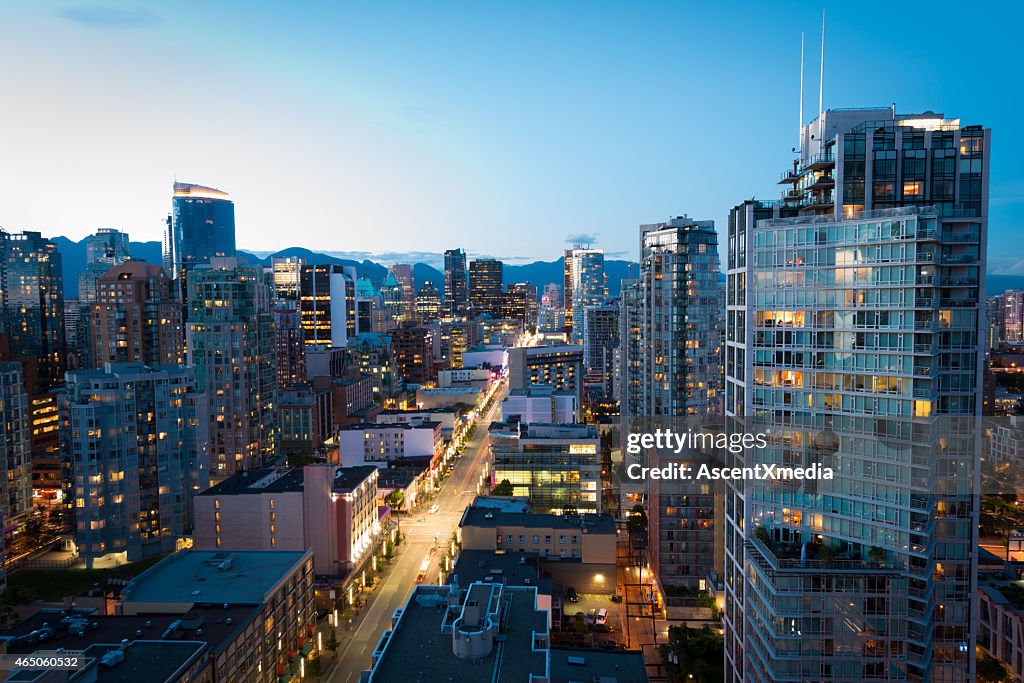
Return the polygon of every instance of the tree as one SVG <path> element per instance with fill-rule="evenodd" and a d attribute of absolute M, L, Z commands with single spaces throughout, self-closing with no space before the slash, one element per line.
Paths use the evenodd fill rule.
<path fill-rule="evenodd" d="M 336 630 L 335 628 L 331 628 L 329 631 L 326 643 L 325 644 L 326 649 L 332 652 L 332 654 L 336 652 L 339 646 Z"/>
<path fill-rule="evenodd" d="M 695 629 L 684 626 L 670 626 L 669 631 L 669 644 L 662 648 L 663 655 L 668 663 L 666 667 L 670 676 L 670 680 L 697 683 L 715 683 L 724 680 L 724 645 L 723 638 L 707 627 Z M 670 653 L 674 655 L 673 659 L 668 658 Z"/>
<path fill-rule="evenodd" d="M 493 487 L 490 495 L 497 496 L 503 496 L 510 497 L 514 495 L 514 488 L 509 479 L 503 479 L 500 483 Z"/>
<path fill-rule="evenodd" d="M 872 546 L 868 551 L 868 555 L 869 559 L 876 563 L 880 563 L 884 560 L 885 556 L 885 551 L 880 547 L 876 546 Z"/>
<path fill-rule="evenodd" d="M 1004 663 L 994 658 L 987 655 L 981 648 L 977 648 L 977 660 L 976 671 L 978 683 L 1011 683 L 1015 680 L 1012 674 Z"/>
<path fill-rule="evenodd" d="M 386 496 L 385 501 L 391 508 L 397 511 L 403 506 L 405 494 L 401 489 L 394 489 Z"/>
<path fill-rule="evenodd" d="M 287 461 L 289 468 L 301 468 L 313 463 L 314 461 L 313 455 L 308 453 L 289 454 Z"/>
<path fill-rule="evenodd" d="M 633 507 L 630 512 L 627 522 L 627 529 L 631 532 L 645 532 L 648 527 L 648 521 L 647 514 L 644 508 L 641 504 L 637 503 Z"/>

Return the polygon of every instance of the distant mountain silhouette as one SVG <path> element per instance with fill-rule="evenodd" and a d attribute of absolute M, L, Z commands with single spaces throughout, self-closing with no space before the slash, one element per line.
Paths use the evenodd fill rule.
<path fill-rule="evenodd" d="M 237 254 L 239 258 L 253 264 L 269 266 L 273 257 L 301 257 L 308 263 L 354 266 L 360 276 L 366 276 L 378 286 L 386 277 L 387 267 L 371 260 L 355 261 L 312 251 L 302 247 L 291 247 L 263 257 L 241 250 Z M 522 282 L 529 282 L 537 286 L 539 295 L 546 283 L 562 284 L 564 275 L 563 258 L 551 262 L 539 261 L 522 265 L 505 264 L 503 268 L 503 278 L 506 285 Z M 62 236 L 52 238 L 62 256 L 65 298 L 73 299 L 78 297 L 78 278 L 86 264 L 86 250 L 84 242 L 75 242 Z M 620 291 L 620 280 L 636 274 L 636 264 L 621 260 L 606 260 L 605 265 L 610 296 L 618 296 Z M 158 265 L 162 263 L 162 246 L 159 241 L 144 242 L 130 242 L 131 258 Z M 416 263 L 413 267 L 414 278 L 417 288 L 428 280 L 442 292 L 444 285 L 444 274 L 428 264 Z"/>

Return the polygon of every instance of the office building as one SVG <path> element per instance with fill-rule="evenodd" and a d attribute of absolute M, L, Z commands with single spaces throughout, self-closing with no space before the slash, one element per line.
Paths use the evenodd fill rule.
<path fill-rule="evenodd" d="M 4 319 L 0 326 L 7 332 L 10 360 L 27 361 L 32 365 L 25 374 L 30 394 L 42 393 L 62 383 L 66 365 L 66 348 L 61 254 L 54 243 L 37 232 L 26 232 L 12 235 L 0 229 L 0 311 Z"/>
<path fill-rule="evenodd" d="M 199 550 L 247 551 L 256 550 L 298 551 L 313 548 L 316 575 L 344 576 L 367 557 L 367 552 L 379 538 L 381 529 L 377 503 L 377 480 L 379 469 L 374 466 L 344 467 L 328 464 L 313 464 L 300 469 L 283 470 L 267 469 L 240 473 L 205 491 L 195 499 L 195 548 Z"/>
<path fill-rule="evenodd" d="M 0 518 L 5 528 L 21 526 L 32 509 L 32 467 L 29 423 L 30 419 L 29 398 L 25 390 L 21 363 L 0 362 L 0 464 L 5 486 L 0 495 Z"/>
<path fill-rule="evenodd" d="M 513 485 L 514 496 L 527 496 L 534 511 L 557 513 L 570 510 L 589 512 L 601 512 L 601 466 L 599 452 L 600 440 L 595 426 L 579 424 L 530 424 L 516 423 L 492 423 L 487 436 L 492 464 L 492 486 L 506 479 Z"/>
<path fill-rule="evenodd" d="M 68 373 L 66 390 L 60 400 L 62 457 L 70 465 L 74 498 L 75 546 L 90 569 L 94 560 L 113 555 L 121 561 L 132 562 L 177 550 L 178 544 L 192 529 L 192 496 L 209 485 L 207 409 L 206 395 L 197 390 L 192 369 L 168 366 L 151 368 L 141 363 L 107 364 L 101 369 Z"/>
<path fill-rule="evenodd" d="M 306 261 L 301 257 L 289 256 L 287 257 L 271 257 L 271 267 L 273 286 L 273 296 L 275 300 L 297 302 L 300 298 L 302 272 Z"/>
<path fill-rule="evenodd" d="M 502 403 L 501 419 L 507 422 L 514 420 L 529 424 L 536 423 L 562 424 L 579 422 L 581 417 L 579 404 L 575 393 L 570 391 L 556 391 L 548 386 L 539 385 L 526 389 L 510 389 Z"/>
<path fill-rule="evenodd" d="M 999 348 L 1003 336 L 1002 332 L 1004 321 L 1003 303 L 1004 299 L 1002 295 L 986 297 L 986 313 L 987 329 L 986 346 L 989 351 Z"/>
<path fill-rule="evenodd" d="M 426 281 L 416 292 L 415 302 L 416 320 L 420 322 L 427 322 L 438 320 L 441 316 L 441 294 L 437 289 L 430 281 Z"/>
<path fill-rule="evenodd" d="M 242 470 L 261 467 L 277 455 L 276 372 L 273 319 L 270 312 L 269 291 L 260 268 L 239 265 L 237 259 L 213 258 L 209 264 L 197 265 L 191 271 L 189 285 L 189 310 L 186 334 L 188 364 L 195 369 L 197 386 L 209 399 L 209 443 L 211 478 L 220 480 Z"/>
<path fill-rule="evenodd" d="M 442 320 L 439 327 L 440 339 L 440 351 L 439 364 L 441 368 L 456 369 L 463 367 L 463 354 L 470 348 L 477 345 L 480 340 L 480 328 L 477 323 L 464 320 Z"/>
<path fill-rule="evenodd" d="M 552 334 L 564 332 L 565 320 L 565 311 L 562 299 L 562 289 L 560 285 L 554 283 L 550 283 L 545 285 L 541 296 L 537 320 L 537 331 L 541 333 Z"/>
<path fill-rule="evenodd" d="M 340 348 L 346 346 L 349 339 L 356 335 L 355 285 L 357 277 L 354 267 L 335 265 L 303 265 L 300 278 L 300 303 L 301 320 L 307 346 L 324 346 Z"/>
<path fill-rule="evenodd" d="M 620 323 L 619 316 L 620 304 L 617 299 L 605 303 L 584 307 L 583 312 L 584 382 L 585 393 L 588 399 L 597 402 L 613 400 L 615 379 L 615 357 L 619 345 Z"/>
<path fill-rule="evenodd" d="M 401 372 L 396 366 L 391 336 L 377 333 L 359 334 L 349 345 L 346 350 L 351 366 L 358 368 L 360 373 L 371 378 L 373 390 L 373 400 L 381 403 L 396 396 L 404 390 L 404 382 Z"/>
<path fill-rule="evenodd" d="M 453 318 L 463 317 L 469 314 L 469 295 L 467 275 L 467 264 L 465 251 L 461 249 L 451 249 L 444 252 L 444 312 L 446 317 Z"/>
<path fill-rule="evenodd" d="M 278 300 L 273 311 L 273 318 L 275 341 L 276 375 L 279 390 L 306 379 L 305 331 L 302 326 L 302 316 L 295 304 L 285 300 Z"/>
<path fill-rule="evenodd" d="M 435 361 L 436 354 L 434 350 L 435 342 L 435 328 L 408 323 L 404 323 L 390 334 L 395 367 L 406 384 L 428 385 L 436 383 L 437 368 Z"/>
<path fill-rule="evenodd" d="M 508 349 L 508 380 L 510 389 L 528 389 L 538 385 L 547 385 L 556 390 L 569 391 L 575 394 L 578 403 L 582 405 L 583 375 L 583 347 L 578 345 L 556 345 L 552 346 L 517 347 Z"/>
<path fill-rule="evenodd" d="M 519 321 L 521 329 L 532 331 L 536 328 L 538 311 L 538 301 L 536 285 L 526 282 L 509 285 L 505 297 L 502 317 L 507 319 Z"/>
<path fill-rule="evenodd" d="M 96 367 L 109 363 L 141 362 L 147 365 L 178 365 L 184 363 L 184 333 L 181 304 L 174 295 L 173 284 L 167 274 L 161 267 L 140 261 L 129 262 L 109 268 L 96 284 L 96 295 L 90 307 L 90 337 L 92 344 L 91 358 Z"/>
<path fill-rule="evenodd" d="M 388 268 L 389 275 L 393 277 L 398 286 L 398 290 L 392 292 L 392 302 L 397 301 L 397 310 L 395 314 L 395 319 L 398 324 L 405 322 L 411 322 L 416 319 L 415 300 L 416 291 L 412 264 L 394 264 Z"/>
<path fill-rule="evenodd" d="M 165 615 L 175 615 L 178 624 L 169 626 L 167 639 L 182 638 L 195 624 L 189 617 L 198 609 L 210 622 L 202 630 L 216 633 L 230 618 L 232 629 L 227 643 L 216 648 L 212 654 L 213 681 L 251 681 L 263 683 L 299 678 L 305 665 L 301 660 L 318 646 L 314 585 L 315 578 L 312 551 L 203 551 L 191 550 L 170 555 L 129 582 L 122 591 L 122 614 L 131 617 L 145 615 L 155 623 Z"/>
<path fill-rule="evenodd" d="M 586 307 L 603 303 L 607 296 L 607 286 L 604 268 L 604 250 L 585 247 L 576 247 L 565 252 L 565 273 L 564 298 L 566 331 L 571 337 L 572 343 L 581 343 L 583 338 L 583 312 Z"/>
<path fill-rule="evenodd" d="M 167 232 L 164 245 L 164 268 L 177 284 L 180 295 L 184 297 L 188 294 L 187 276 L 190 270 L 197 265 L 209 263 L 211 259 L 219 257 L 234 257 L 236 252 L 234 204 L 227 193 L 213 188 L 189 183 L 175 182 L 173 190 L 172 211 L 167 220 Z"/>
<path fill-rule="evenodd" d="M 487 315 L 493 318 L 502 318 L 502 309 L 504 297 L 503 276 L 503 262 L 490 258 L 481 258 L 470 262 L 468 279 L 469 301 L 471 312 L 476 317 Z"/>
<path fill-rule="evenodd" d="M 729 482 L 725 504 L 725 607 L 726 669 L 732 681 L 966 681 L 975 679 L 977 503 L 978 434 L 950 429 L 950 417 L 979 417 L 983 349 L 981 295 L 984 290 L 990 131 L 932 113 L 906 116 L 887 109 L 829 110 L 801 129 L 800 155 L 779 181 L 786 186 L 781 202 L 746 201 L 732 210 L 728 227 L 728 319 L 726 408 L 732 429 L 758 429 L 748 421 L 773 426 L 771 447 L 737 455 L 734 465 L 766 462 L 834 467 L 836 478 L 794 488 L 774 482 Z"/>
<path fill-rule="evenodd" d="M 644 358 L 643 345 L 644 341 L 642 307 L 643 299 L 639 281 L 635 279 L 624 279 L 621 283 L 620 312 L 619 351 L 617 361 L 616 384 L 619 394 L 620 414 L 624 416 L 644 416 L 643 385 L 647 381 L 642 372 Z"/>
<path fill-rule="evenodd" d="M 1002 295 L 1002 308 L 1001 312 L 1002 332 L 1002 341 L 1009 344 L 1019 344 L 1024 343 L 1024 290 L 1006 290 Z"/>

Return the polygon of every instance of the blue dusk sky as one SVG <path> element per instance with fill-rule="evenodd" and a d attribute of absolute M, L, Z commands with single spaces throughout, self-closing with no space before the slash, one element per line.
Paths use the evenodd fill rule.
<path fill-rule="evenodd" d="M 757 1 L 729 3 L 649 2 L 102 2 L 8 1 L 0 4 L 0 150 L 0 225 L 13 232 L 32 228 L 77 239 L 103 226 L 125 229 L 134 240 L 159 240 L 174 178 L 228 190 L 236 202 L 238 247 L 265 251 L 296 245 L 321 250 L 379 253 L 436 252 L 453 246 L 510 260 L 555 259 L 570 239 L 588 240 L 613 256 L 635 258 L 638 225 L 685 213 L 723 225 L 729 208 L 747 197 L 775 198 L 797 136 L 800 34 L 807 34 L 805 120 L 817 113 L 820 4 Z M 1024 14 L 1019 3 L 827 3 L 824 107 L 895 106 L 899 112 L 935 111 L 993 128 L 990 271 L 1024 274 L 1024 166 L 1022 159 L 1019 33 Z"/>

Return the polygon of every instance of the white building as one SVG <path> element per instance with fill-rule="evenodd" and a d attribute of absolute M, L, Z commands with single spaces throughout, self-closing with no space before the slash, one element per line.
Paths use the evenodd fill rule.
<path fill-rule="evenodd" d="M 527 389 L 512 389 L 502 403 L 502 419 L 506 421 L 515 418 L 524 423 L 548 423 L 555 424 L 579 422 L 579 403 L 575 393 L 568 391 L 558 391 L 546 386 L 535 386 Z"/>

